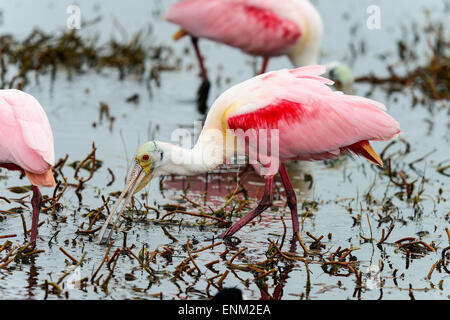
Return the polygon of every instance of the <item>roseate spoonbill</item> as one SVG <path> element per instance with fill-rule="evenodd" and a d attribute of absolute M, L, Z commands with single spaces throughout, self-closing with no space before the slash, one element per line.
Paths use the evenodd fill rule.
<path fill-rule="evenodd" d="M 55 185 L 55 182 L 51 167 L 54 165 L 54 151 L 53 136 L 50 124 L 46 115 L 43 109 L 37 100 L 32 96 L 24 92 L 13 89 L 0 90 L 0 168 L 4 168 L 15 171 L 19 171 L 25 174 L 32 184 L 33 196 L 31 201 L 33 210 L 32 217 L 31 242 L 35 242 L 37 234 L 39 215 L 41 204 L 41 196 L 39 187 L 51 187 Z"/>
<path fill-rule="evenodd" d="M 159 141 L 150 141 L 141 146 L 136 152 L 134 165 L 125 188 L 112 210 L 99 235 L 100 242 L 121 201 L 127 196 L 121 212 L 125 209 L 133 194 L 145 187 L 153 178 L 163 175 L 196 175 L 210 171 L 225 163 L 232 163 L 231 159 L 246 156 L 259 174 L 265 178 L 264 193 L 257 207 L 223 233 L 221 237 L 231 236 L 242 227 L 269 207 L 273 199 L 274 176 L 279 173 L 287 195 L 287 202 L 291 212 L 294 233 L 298 231 L 297 200 L 284 163 L 293 160 L 320 160 L 336 158 L 347 151 L 361 156 L 382 167 L 382 161 L 368 141 L 375 140 L 391 140 L 400 133 L 399 123 L 385 112 L 386 108 L 383 104 L 366 98 L 348 95 L 329 89 L 333 82 L 320 76 L 327 70 L 324 66 L 308 66 L 292 70 L 285 69 L 260 75 L 235 86 L 223 93 L 213 104 L 208 114 L 202 131 L 194 147 L 189 149 Z"/>
<path fill-rule="evenodd" d="M 323 27 L 320 15 L 313 5 L 307 0 L 284 0 L 280 1 L 268 0 L 183 0 L 172 5 L 164 18 L 182 28 L 174 35 L 174 39 L 178 40 L 184 36 L 190 35 L 201 70 L 203 83 L 199 91 L 199 105 L 205 104 L 208 96 L 209 86 L 208 74 L 198 44 L 198 38 L 204 38 L 229 45 L 240 49 L 247 54 L 264 57 L 260 74 L 267 72 L 266 71 L 270 57 L 287 55 L 295 67 L 317 64 L 320 55 Z M 353 83 L 353 77 L 349 68 L 339 63 L 330 63 L 327 67 L 330 71 L 329 76 L 335 83 L 337 89 L 345 92 L 350 91 Z M 202 106 L 201 110 L 206 111 L 206 106 Z"/>

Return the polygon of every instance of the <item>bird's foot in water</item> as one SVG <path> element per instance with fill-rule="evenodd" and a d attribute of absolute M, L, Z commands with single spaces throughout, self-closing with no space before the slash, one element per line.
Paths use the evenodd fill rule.
<path fill-rule="evenodd" d="M 243 224 L 238 222 L 237 222 L 234 224 L 229 228 L 221 234 L 220 234 L 219 238 L 224 239 L 236 238 L 233 235 L 242 228 Z"/>
<path fill-rule="evenodd" d="M 205 114 L 207 110 L 208 109 L 207 104 L 210 88 L 210 81 L 207 79 L 203 79 L 202 83 L 199 88 L 197 92 L 197 104 L 198 110 L 201 114 Z"/>
<path fill-rule="evenodd" d="M 230 247 L 234 247 L 240 244 L 241 242 L 241 240 L 237 237 L 232 235 L 228 235 L 226 230 L 225 232 L 220 235 L 219 238 L 222 238 L 225 245 L 225 246 Z"/>

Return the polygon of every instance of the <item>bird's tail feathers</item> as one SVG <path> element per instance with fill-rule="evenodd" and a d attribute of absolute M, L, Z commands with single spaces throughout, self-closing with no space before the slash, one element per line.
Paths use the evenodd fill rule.
<path fill-rule="evenodd" d="M 366 141 L 361 141 L 347 147 L 345 148 L 348 150 L 354 153 L 363 157 L 369 161 L 383 168 L 383 162 L 379 155 L 374 151 L 369 142 L 370 141 L 364 140 Z"/>
<path fill-rule="evenodd" d="M 25 170 L 26 175 L 33 185 L 37 186 L 48 187 L 52 187 L 56 185 L 54 178 L 53 173 L 51 168 L 45 172 L 41 174 L 38 174 L 30 172 Z"/>

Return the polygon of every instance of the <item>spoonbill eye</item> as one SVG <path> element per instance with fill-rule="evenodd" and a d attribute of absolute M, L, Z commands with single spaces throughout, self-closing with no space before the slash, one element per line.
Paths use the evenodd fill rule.
<path fill-rule="evenodd" d="M 149 156 L 148 155 L 144 155 L 142 159 L 145 161 L 148 161 L 149 160 Z"/>

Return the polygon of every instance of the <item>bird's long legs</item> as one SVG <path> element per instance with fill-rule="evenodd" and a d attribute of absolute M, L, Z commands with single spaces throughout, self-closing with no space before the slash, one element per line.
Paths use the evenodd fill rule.
<path fill-rule="evenodd" d="M 268 67 L 269 57 L 263 57 L 263 61 L 262 68 L 260 74 L 262 74 L 266 73 L 267 67 Z"/>
<path fill-rule="evenodd" d="M 291 211 L 291 212 L 293 231 L 295 235 L 299 230 L 298 214 L 297 207 L 297 202 L 296 195 L 289 178 L 285 164 L 284 163 L 280 165 L 279 173 L 286 192 L 287 199 L 287 203 Z"/>
<path fill-rule="evenodd" d="M 210 87 L 210 83 L 207 70 L 205 66 L 203 57 L 200 51 L 198 44 L 198 38 L 191 36 L 191 41 L 193 45 L 200 67 L 202 75 L 203 80 L 201 85 L 198 90 L 197 95 L 197 101 L 198 109 L 200 113 L 205 114 L 207 110 L 207 102 L 209 94 Z M 270 57 L 263 57 L 263 62 L 260 74 L 266 73 Z"/>
<path fill-rule="evenodd" d="M 197 58 L 201 69 L 203 81 L 197 92 L 197 99 L 198 109 L 202 114 L 206 113 L 207 107 L 207 102 L 209 94 L 210 86 L 210 82 L 208 78 L 207 70 L 204 64 L 203 56 L 201 55 L 200 50 L 198 44 L 198 38 L 191 36 L 191 40 L 194 47 Z"/>
<path fill-rule="evenodd" d="M 36 241 L 40 210 L 42 201 L 42 199 L 40 191 L 38 187 L 33 185 L 32 188 L 33 192 L 32 201 L 31 199 L 33 213 L 32 214 L 32 218 L 31 239 L 30 237 L 31 242 L 35 242 Z M 21 171 L 23 174 L 23 170 L 19 167 L 17 165 L 8 163 L 9 164 L 0 164 L 0 168 L 5 168 L 9 170 L 16 171 Z"/>
<path fill-rule="evenodd" d="M 266 181 L 264 193 L 262 198 L 260 202 L 256 208 L 242 218 L 226 231 L 219 236 L 223 238 L 231 236 L 239 230 L 245 225 L 264 211 L 272 204 L 273 200 L 273 192 L 274 176 L 266 178 Z M 280 165 L 279 173 L 286 192 L 287 199 L 287 203 L 291 211 L 292 223 L 293 229 L 293 233 L 296 234 L 299 230 L 298 214 L 297 205 L 297 200 L 296 195 L 289 178 L 285 164 Z"/>
<path fill-rule="evenodd" d="M 31 236 L 30 240 L 31 242 L 35 242 L 36 241 L 39 218 L 39 215 L 42 201 L 41 196 L 41 194 L 38 187 L 33 185 L 33 196 L 31 201 L 33 210 L 32 221 Z"/>
<path fill-rule="evenodd" d="M 266 178 L 264 193 L 262 197 L 258 206 L 245 216 L 238 221 L 226 231 L 220 235 L 220 238 L 230 237 L 239 230 L 245 225 L 253 219 L 259 215 L 269 207 L 270 207 L 273 201 L 273 193 L 274 177 L 272 176 Z"/>
<path fill-rule="evenodd" d="M 191 37 L 191 40 L 194 47 L 197 58 L 198 59 L 202 74 L 202 78 L 205 80 L 208 80 L 207 70 L 204 64 L 203 56 L 201 55 L 200 50 L 198 44 L 198 38 L 194 37 Z"/>

